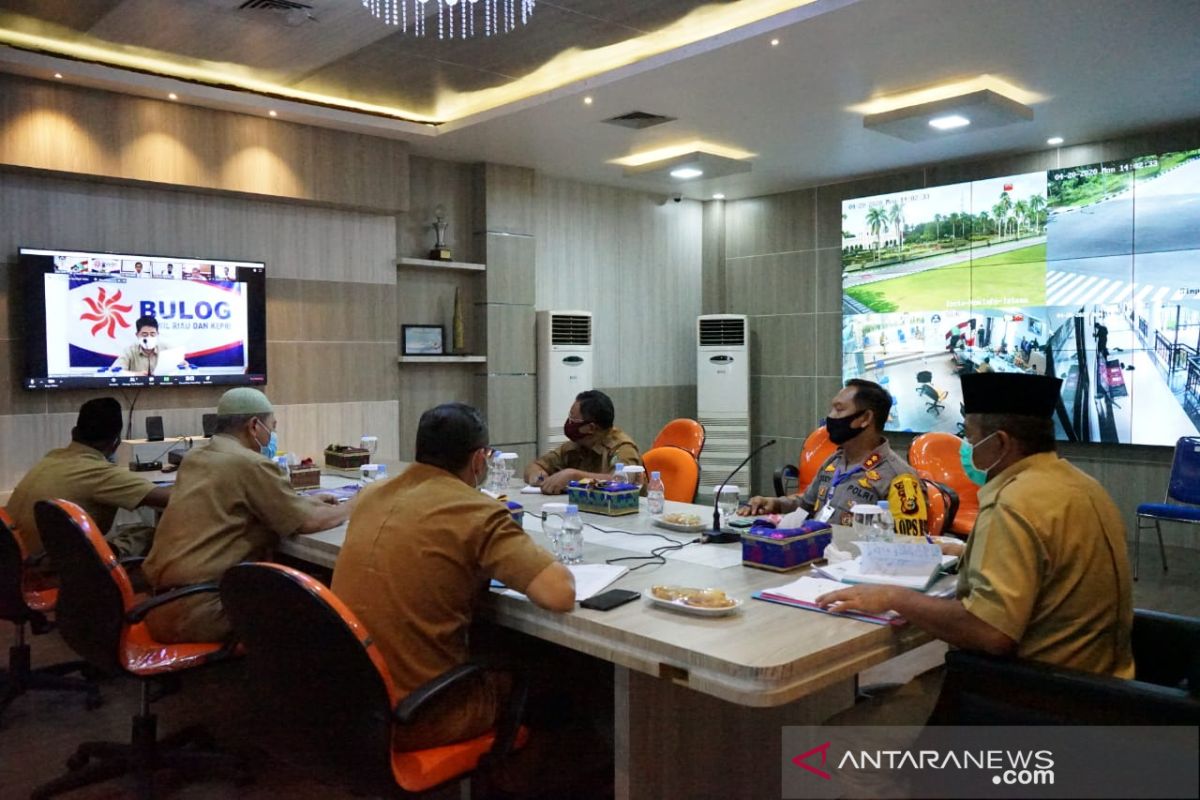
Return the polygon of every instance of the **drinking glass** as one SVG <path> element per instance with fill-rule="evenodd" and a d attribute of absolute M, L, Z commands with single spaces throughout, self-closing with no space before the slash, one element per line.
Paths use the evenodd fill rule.
<path fill-rule="evenodd" d="M 729 519 L 737 510 L 739 503 L 739 488 L 736 486 L 727 486 L 721 488 L 718 498 L 718 507 L 724 519 Z"/>

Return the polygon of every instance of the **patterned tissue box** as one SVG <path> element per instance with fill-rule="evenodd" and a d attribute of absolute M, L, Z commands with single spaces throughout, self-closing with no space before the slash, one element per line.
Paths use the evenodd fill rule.
<path fill-rule="evenodd" d="M 824 557 L 824 549 L 832 542 L 832 528 L 826 523 L 809 521 L 799 528 L 779 530 L 771 527 L 755 525 L 749 531 L 742 533 L 742 553 L 743 565 L 780 572 L 795 570 Z"/>
<path fill-rule="evenodd" d="M 328 445 L 324 452 L 325 465 L 332 468 L 343 469 L 356 469 L 370 461 L 370 454 L 367 450 L 356 447 L 341 445 Z"/>
<path fill-rule="evenodd" d="M 316 488 L 320 486 L 320 480 L 321 472 L 320 468 L 315 465 L 303 465 L 291 466 L 288 471 L 290 482 L 293 489 L 301 489 Z"/>
<path fill-rule="evenodd" d="M 635 514 L 639 512 L 640 487 L 632 484 L 617 484 L 618 488 L 610 488 L 606 485 L 582 484 L 572 481 L 567 488 L 568 502 L 577 506 L 581 512 L 589 512 L 612 516 Z"/>

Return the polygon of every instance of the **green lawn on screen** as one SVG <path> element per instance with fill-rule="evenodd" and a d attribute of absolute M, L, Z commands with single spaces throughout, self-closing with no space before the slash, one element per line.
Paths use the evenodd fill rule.
<path fill-rule="evenodd" d="M 943 267 L 847 289 L 846 294 L 876 312 L 897 312 L 963 310 L 983 306 L 1040 306 L 1045 304 L 1045 263 L 1046 247 L 1043 243 L 973 260 L 969 264 Z"/>

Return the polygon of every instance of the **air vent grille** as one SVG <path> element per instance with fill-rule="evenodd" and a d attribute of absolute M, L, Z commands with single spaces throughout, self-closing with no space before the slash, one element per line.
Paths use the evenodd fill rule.
<path fill-rule="evenodd" d="M 307 10 L 312 9 L 312 5 L 291 0 L 247 0 L 239 6 L 239 10 L 245 10 L 262 9 L 284 11 Z"/>
<path fill-rule="evenodd" d="M 643 129 L 663 124 L 674 120 L 677 118 L 640 111 L 633 111 L 628 113 L 605 120 L 606 123 L 633 129 Z"/>
<path fill-rule="evenodd" d="M 575 315 L 553 315 L 551 322 L 551 345 L 591 345 L 591 317 Z"/>
<path fill-rule="evenodd" d="M 745 344 L 745 319 L 702 319 L 699 323 L 699 345 L 704 346 L 741 346 Z"/>

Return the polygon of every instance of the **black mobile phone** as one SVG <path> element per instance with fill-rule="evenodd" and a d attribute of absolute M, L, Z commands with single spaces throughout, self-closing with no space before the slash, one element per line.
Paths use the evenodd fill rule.
<path fill-rule="evenodd" d="M 613 589 L 593 596 L 580 602 L 580 607 L 594 610 L 607 611 L 639 598 L 641 593 L 635 591 L 620 589 Z"/>

